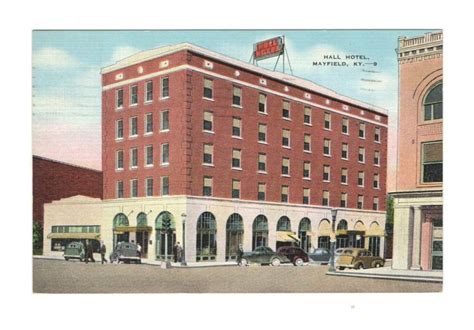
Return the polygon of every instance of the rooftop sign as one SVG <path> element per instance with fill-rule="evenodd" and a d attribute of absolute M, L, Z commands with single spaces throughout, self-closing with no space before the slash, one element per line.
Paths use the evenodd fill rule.
<path fill-rule="evenodd" d="M 254 44 L 254 60 L 261 60 L 272 57 L 281 55 L 284 51 L 284 45 L 283 38 L 282 36 L 270 39 Z"/>

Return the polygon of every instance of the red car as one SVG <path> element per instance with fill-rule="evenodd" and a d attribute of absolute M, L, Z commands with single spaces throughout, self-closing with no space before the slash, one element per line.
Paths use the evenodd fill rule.
<path fill-rule="evenodd" d="M 288 246 L 283 246 L 278 249 L 276 252 L 285 256 L 296 266 L 301 266 L 305 263 L 309 262 L 309 258 L 307 253 L 302 249 L 300 247 Z"/>

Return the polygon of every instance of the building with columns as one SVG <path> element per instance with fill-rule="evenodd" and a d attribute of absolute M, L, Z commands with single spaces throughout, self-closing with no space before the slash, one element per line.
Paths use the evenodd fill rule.
<path fill-rule="evenodd" d="M 339 208 L 337 220 L 337 247 L 367 247 L 376 255 L 383 255 L 384 247 L 387 143 L 387 110 L 347 97 L 309 81 L 286 74 L 268 70 L 186 43 L 140 52 L 102 69 L 102 159 L 104 198 L 100 199 L 77 196 L 48 204 L 45 208 L 45 237 L 56 238 L 45 240 L 44 253 L 61 254 L 50 247 L 65 245 L 59 234 L 68 234 L 69 239 L 101 239 L 110 247 L 121 241 L 134 241 L 141 244 L 144 258 L 161 260 L 172 254 L 172 246 L 179 241 L 185 248 L 187 262 L 216 261 L 233 261 L 240 242 L 247 251 L 263 245 L 275 249 L 284 245 L 298 245 L 308 251 L 316 247 L 329 247 L 331 209 Z M 164 218 L 171 218 L 172 232 L 164 233 L 162 224 Z"/>
<path fill-rule="evenodd" d="M 442 68 L 442 54 L 443 36 L 442 32 L 435 32 L 408 39 L 404 37 L 399 38 L 398 56 L 399 70 L 399 101 L 398 156 L 396 186 L 396 191 L 391 194 L 394 198 L 393 269 L 435 270 L 443 268 L 443 217 L 442 184 L 443 144 L 442 125 L 443 121 Z"/>

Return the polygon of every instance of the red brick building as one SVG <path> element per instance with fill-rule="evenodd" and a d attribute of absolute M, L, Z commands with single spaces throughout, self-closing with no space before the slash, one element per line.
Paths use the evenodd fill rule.
<path fill-rule="evenodd" d="M 57 200 L 77 195 L 81 195 L 93 197 L 102 198 L 102 172 L 87 168 L 37 156 L 33 156 L 33 221 L 43 224 L 44 204 Z"/>

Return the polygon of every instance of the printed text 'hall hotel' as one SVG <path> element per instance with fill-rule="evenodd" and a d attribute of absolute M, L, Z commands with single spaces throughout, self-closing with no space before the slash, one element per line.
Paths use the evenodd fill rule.
<path fill-rule="evenodd" d="M 353 246 L 370 248 L 375 254 L 383 255 L 385 218 L 387 139 L 387 115 L 385 110 L 341 95 L 306 80 L 278 72 L 273 72 L 187 43 L 140 52 L 102 70 L 102 154 L 104 200 L 78 196 L 46 205 L 44 254 L 56 254 L 68 240 L 88 237 L 103 240 L 109 248 L 121 241 L 135 241 L 142 245 L 144 258 L 163 259 L 165 251 L 162 219 L 171 218 L 173 232 L 168 235 L 169 255 L 174 242 L 184 242 L 187 262 L 210 260 L 224 261 L 234 259 L 240 242 L 247 251 L 263 244 L 274 249 L 282 245 L 297 244 L 307 250 L 329 246 L 331 208 L 338 208 L 337 223 L 337 247 Z M 94 233 L 85 235 L 90 226 L 94 227 Z"/>

